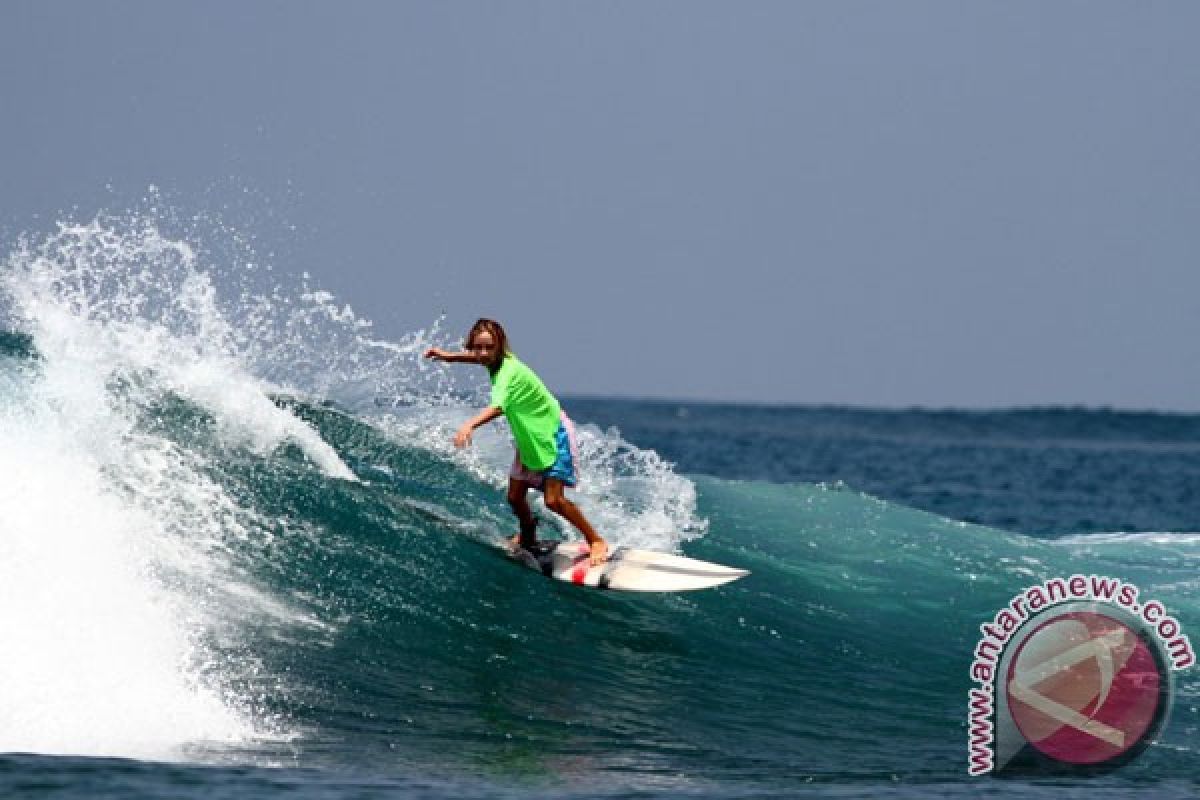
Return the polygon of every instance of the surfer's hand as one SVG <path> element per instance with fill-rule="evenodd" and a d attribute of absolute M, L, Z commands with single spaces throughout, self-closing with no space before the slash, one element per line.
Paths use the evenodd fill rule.
<path fill-rule="evenodd" d="M 447 352 L 439 348 L 431 347 L 424 353 L 424 357 L 436 360 L 445 360 L 448 355 Z"/>
<path fill-rule="evenodd" d="M 456 433 L 454 437 L 454 443 L 457 448 L 463 448 L 471 444 L 473 429 L 469 423 L 462 426 Z"/>

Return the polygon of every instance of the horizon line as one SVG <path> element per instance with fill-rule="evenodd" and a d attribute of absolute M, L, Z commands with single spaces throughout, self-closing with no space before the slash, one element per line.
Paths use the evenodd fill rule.
<path fill-rule="evenodd" d="M 559 392 L 557 396 L 568 399 L 591 400 L 613 400 L 663 405 L 726 406 L 750 407 L 767 409 L 840 410 L 874 413 L 889 413 L 906 412 L 975 414 L 998 413 L 1054 413 L 1067 412 L 1080 413 L 1173 416 L 1200 416 L 1200 410 L 1189 410 L 1137 407 L 1123 407 L 1105 404 L 1090 405 L 1082 403 L 1047 403 L 988 406 L 925 405 L 919 404 L 879 405 L 848 402 L 804 401 L 736 400 L 639 394 L 599 394 L 588 392 Z"/>

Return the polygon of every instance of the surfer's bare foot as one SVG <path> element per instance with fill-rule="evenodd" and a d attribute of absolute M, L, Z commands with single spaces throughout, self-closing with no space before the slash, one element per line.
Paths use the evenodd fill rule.
<path fill-rule="evenodd" d="M 603 563 L 607 560 L 608 552 L 608 546 L 606 541 L 602 539 L 598 539 L 590 544 L 590 565 L 595 566 Z"/>

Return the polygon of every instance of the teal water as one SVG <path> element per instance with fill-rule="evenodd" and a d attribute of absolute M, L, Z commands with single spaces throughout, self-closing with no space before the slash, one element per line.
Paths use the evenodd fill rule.
<path fill-rule="evenodd" d="M 0 721 L 0 791 L 7 796 L 596 797 L 989 796 L 1193 796 L 1200 778 L 1200 683 L 1194 669 L 1177 675 L 1174 713 L 1160 741 L 1126 769 L 1093 779 L 977 780 L 966 777 L 966 690 L 977 629 L 1025 585 L 1078 571 L 1118 575 L 1164 603 L 1190 633 L 1199 629 L 1200 526 L 1195 524 L 1200 417 L 1070 410 L 975 413 L 743 407 L 568 397 L 567 408 L 581 425 L 583 481 L 575 498 L 611 538 L 750 569 L 750 577 L 713 591 L 663 596 L 595 592 L 548 581 L 506 560 L 493 545 L 513 527 L 500 490 L 511 451 L 501 429 L 480 434 L 472 451 L 454 452 L 448 436 L 475 406 L 478 386 L 451 384 L 414 356 L 437 328 L 384 348 L 306 287 L 290 303 L 222 302 L 203 255 L 158 232 L 101 224 L 17 249 L 4 266 L 10 331 L 0 336 Z"/>

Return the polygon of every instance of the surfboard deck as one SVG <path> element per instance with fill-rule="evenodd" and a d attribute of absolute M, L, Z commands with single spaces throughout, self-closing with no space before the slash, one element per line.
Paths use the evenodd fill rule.
<path fill-rule="evenodd" d="M 585 542 L 540 541 L 533 550 L 513 549 L 506 543 L 502 545 L 511 558 L 550 578 L 586 587 L 626 591 L 663 592 L 695 590 L 716 587 L 748 575 L 748 571 L 691 558 L 660 552 L 617 547 L 611 551 L 607 561 L 594 567 L 589 564 L 589 549 Z"/>

